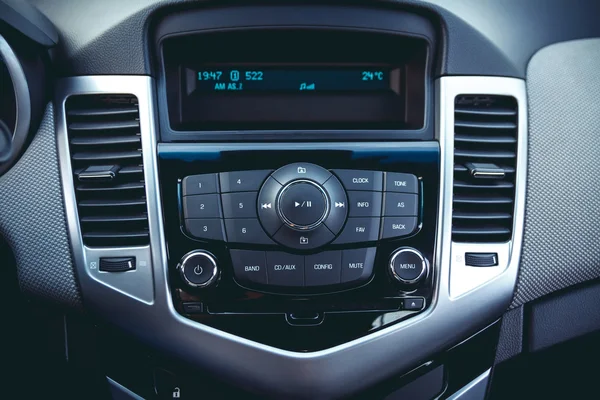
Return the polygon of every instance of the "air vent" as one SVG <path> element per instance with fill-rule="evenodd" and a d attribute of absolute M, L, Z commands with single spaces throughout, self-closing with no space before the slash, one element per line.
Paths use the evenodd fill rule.
<path fill-rule="evenodd" d="M 66 104 L 66 109 L 70 151 L 74 178 L 78 210 L 84 244 L 94 247 L 144 245 L 149 243 L 148 225 L 138 106 L 137 97 L 130 95 L 80 95 L 70 97 Z"/>
<path fill-rule="evenodd" d="M 517 140 L 517 102 L 513 97 L 477 95 L 462 95 L 455 98 L 454 185 L 452 236 L 454 242 L 503 242 L 511 239 L 514 207 Z"/>

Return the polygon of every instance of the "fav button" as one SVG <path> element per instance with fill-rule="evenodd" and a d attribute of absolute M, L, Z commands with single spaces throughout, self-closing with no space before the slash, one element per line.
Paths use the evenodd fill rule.
<path fill-rule="evenodd" d="M 379 237 L 380 218 L 349 218 L 342 232 L 334 242 L 334 244 L 360 243 L 363 242 L 377 241 Z"/>
<path fill-rule="evenodd" d="M 418 193 L 418 180 L 416 176 L 411 174 L 387 172 L 386 177 L 385 191 L 391 192 L 412 193 Z"/>
<path fill-rule="evenodd" d="M 349 217 L 381 217 L 382 196 L 382 192 L 374 192 L 350 191 L 348 194 L 350 206 L 349 213 Z"/>
<path fill-rule="evenodd" d="M 383 172 L 375 171 L 351 170 L 333 170 L 332 172 L 340 179 L 343 185 L 347 190 L 360 191 L 383 191 Z"/>
<path fill-rule="evenodd" d="M 235 192 L 258 191 L 261 185 L 266 178 L 272 171 L 270 170 L 254 170 L 252 171 L 243 171 L 225 172 L 219 174 L 222 193 Z"/>
<path fill-rule="evenodd" d="M 301 287 L 304 286 L 304 256 L 296 255 L 280 252 L 267 252 L 267 272 L 269 285 Z"/>
<path fill-rule="evenodd" d="M 373 270 L 376 251 L 376 248 L 367 248 L 365 249 L 344 250 L 342 256 L 342 260 L 341 283 L 357 282 L 366 282 L 372 274 Z"/>
<path fill-rule="evenodd" d="M 232 250 L 230 251 L 234 273 L 236 280 L 241 283 L 250 282 L 250 283 L 267 284 L 266 259 L 265 252 L 258 251 L 236 250 Z"/>
<path fill-rule="evenodd" d="M 418 195 L 414 194 L 390 193 L 385 193 L 385 199 L 384 216 L 418 216 Z"/>
<path fill-rule="evenodd" d="M 341 279 L 341 251 L 329 251 L 322 253 L 311 255 L 305 257 L 305 286 L 321 286 L 326 285 L 339 284 Z"/>

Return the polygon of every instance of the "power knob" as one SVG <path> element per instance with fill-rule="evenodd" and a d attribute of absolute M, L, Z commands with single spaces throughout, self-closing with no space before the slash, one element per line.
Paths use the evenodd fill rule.
<path fill-rule="evenodd" d="M 390 276 L 404 286 L 409 286 L 414 287 L 428 275 L 428 263 L 424 256 L 416 249 L 408 247 L 396 249 L 390 258 L 389 267 Z"/>
<path fill-rule="evenodd" d="M 177 267 L 183 281 L 190 287 L 197 289 L 207 288 L 213 285 L 218 281 L 219 275 L 219 270 L 216 259 L 211 253 L 200 250 L 194 250 L 183 256 Z"/>

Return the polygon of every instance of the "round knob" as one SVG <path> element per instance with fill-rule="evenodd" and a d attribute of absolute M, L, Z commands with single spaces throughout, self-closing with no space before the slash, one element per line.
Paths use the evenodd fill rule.
<path fill-rule="evenodd" d="M 417 249 L 405 247 L 407 248 L 401 248 L 395 251 L 390 258 L 389 267 L 390 275 L 399 282 L 405 285 L 415 285 L 425 277 L 428 275 L 428 263 L 421 253 Z"/>
<path fill-rule="evenodd" d="M 213 255 L 205 251 L 195 250 L 183 256 L 178 266 L 180 274 L 184 282 L 189 286 L 195 288 L 206 288 L 214 284 L 218 279 L 219 275 L 219 271 L 216 260 Z"/>
<path fill-rule="evenodd" d="M 280 192 L 277 199 L 278 212 L 281 219 L 286 225 L 295 230 L 306 231 L 314 229 L 320 225 L 327 216 L 329 209 L 329 202 L 328 197 L 323 188 L 314 182 L 307 180 L 295 180 L 286 185 Z"/>

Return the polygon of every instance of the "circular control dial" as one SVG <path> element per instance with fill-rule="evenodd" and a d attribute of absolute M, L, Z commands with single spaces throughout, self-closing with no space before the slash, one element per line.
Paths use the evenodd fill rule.
<path fill-rule="evenodd" d="M 390 275 L 399 282 L 405 285 L 415 285 L 427 276 L 428 272 L 428 263 L 421 253 L 417 249 L 405 247 L 407 248 L 401 248 L 395 251 L 390 258 L 389 267 Z"/>
<path fill-rule="evenodd" d="M 177 267 L 184 282 L 189 286 L 195 288 L 206 288 L 216 283 L 219 276 L 219 270 L 215 259 L 213 255 L 205 251 L 195 250 L 183 256 L 178 266 Z"/>
<path fill-rule="evenodd" d="M 341 230 L 346 220 L 348 212 L 347 208 L 348 202 L 346 193 L 338 179 L 327 170 L 317 165 L 308 163 L 295 163 L 284 166 L 272 173 L 263 185 L 258 197 L 258 214 L 260 222 L 267 233 L 277 242 L 287 247 L 304 250 L 313 249 L 320 247 L 332 241 Z"/>
<path fill-rule="evenodd" d="M 329 210 L 329 201 L 323 188 L 310 180 L 296 180 L 285 186 L 279 194 L 277 199 L 278 209 L 280 217 L 285 224 L 293 229 L 300 230 L 310 230 L 315 228 L 321 224 L 327 215 Z"/>

